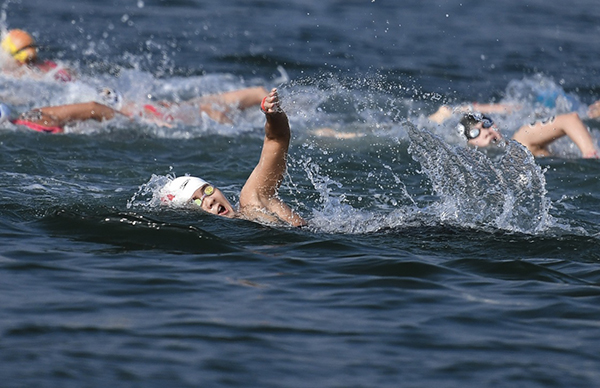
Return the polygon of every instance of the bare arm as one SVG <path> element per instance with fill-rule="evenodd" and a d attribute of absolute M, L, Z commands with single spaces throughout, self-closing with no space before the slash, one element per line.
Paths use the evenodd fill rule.
<path fill-rule="evenodd" d="M 552 120 L 545 122 L 537 122 L 532 125 L 526 125 L 522 127 L 514 134 L 513 139 L 524 145 L 536 156 L 548 156 L 547 146 L 554 141 L 566 135 L 575 143 L 582 153 L 584 158 L 599 158 L 592 138 L 587 128 L 576 113 L 566 113 L 568 114 L 559 115 Z"/>
<path fill-rule="evenodd" d="M 442 105 L 436 112 L 429 116 L 429 119 L 439 124 L 441 124 L 450 118 L 455 113 L 479 112 L 485 114 L 497 113 L 500 114 L 509 114 L 520 109 L 520 106 L 514 104 L 502 103 L 497 103 L 483 104 L 474 102 L 473 104 L 467 105 L 463 105 L 453 108 L 447 105 Z"/>
<path fill-rule="evenodd" d="M 268 92 L 264 87 L 253 87 L 212 95 L 206 96 L 191 100 L 193 102 L 198 104 L 201 111 L 205 113 L 214 120 L 220 123 L 231 123 L 231 119 L 227 115 L 231 107 L 243 110 L 260 104 L 263 98 Z"/>
<path fill-rule="evenodd" d="M 273 89 L 266 99 L 264 105 L 266 118 L 264 142 L 259 161 L 242 189 L 240 196 L 240 211 L 248 216 L 252 216 L 264 210 L 276 215 L 282 220 L 294 226 L 301 226 L 307 223 L 278 197 L 278 190 L 284 176 L 287 166 L 287 156 L 291 134 L 287 116 L 279 107 L 279 99 L 276 89 Z"/>
<path fill-rule="evenodd" d="M 78 121 L 93 120 L 100 121 L 112 119 L 119 112 L 105 105 L 94 102 L 90 102 L 86 103 L 82 103 L 65 105 L 50 107 L 44 107 L 39 109 L 42 113 L 42 119 L 35 123 L 44 125 L 61 127 L 69 123 Z"/>
<path fill-rule="evenodd" d="M 509 114 L 511 113 L 522 108 L 518 105 L 509 103 L 493 103 L 483 104 L 474 102 L 472 106 L 475 111 L 486 114 L 496 113 L 499 114 Z"/>
<path fill-rule="evenodd" d="M 200 97 L 202 102 L 210 102 L 230 106 L 235 106 L 239 109 L 246 109 L 260 104 L 264 96 L 269 93 L 264 87 L 253 87 L 251 88 L 246 88 L 204 97 Z"/>

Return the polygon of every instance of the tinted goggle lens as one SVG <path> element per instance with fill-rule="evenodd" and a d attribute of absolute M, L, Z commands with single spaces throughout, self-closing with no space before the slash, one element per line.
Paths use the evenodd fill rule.
<path fill-rule="evenodd" d="M 469 130 L 468 135 L 469 139 L 473 139 L 477 138 L 480 134 L 480 129 L 478 128 L 473 128 Z"/>
<path fill-rule="evenodd" d="M 196 205 L 201 206 L 204 199 L 208 196 L 212 195 L 214 192 L 214 187 L 211 185 L 206 185 L 204 188 L 202 197 L 198 199 L 197 197 L 194 201 L 194 202 Z"/>
<path fill-rule="evenodd" d="M 494 124 L 493 120 L 490 117 L 478 114 L 478 115 L 473 117 L 477 120 L 477 121 L 481 123 L 483 128 L 487 129 L 491 128 Z M 481 133 L 480 129 L 475 127 L 473 127 L 468 131 L 467 136 L 470 140 L 477 138 Z"/>
<path fill-rule="evenodd" d="M 37 49 L 36 45 L 35 44 L 31 44 L 20 48 L 11 53 L 12 56 L 15 56 L 27 49 L 32 48 Z"/>
<path fill-rule="evenodd" d="M 485 129 L 492 127 L 494 123 L 492 119 L 484 115 L 481 121 L 483 128 L 487 128 Z"/>

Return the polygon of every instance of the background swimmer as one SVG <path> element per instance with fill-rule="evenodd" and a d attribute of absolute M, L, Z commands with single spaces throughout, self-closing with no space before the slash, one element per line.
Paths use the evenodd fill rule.
<path fill-rule="evenodd" d="M 0 122 L 9 121 L 16 125 L 24 126 L 35 131 L 55 134 L 64 132 L 64 127 L 69 124 L 89 120 L 100 121 L 109 120 L 121 113 L 108 106 L 95 102 L 82 103 L 38 108 L 30 110 L 21 114 L 16 118 L 11 118 L 11 110 L 5 104 L 0 104 Z"/>
<path fill-rule="evenodd" d="M 164 100 L 147 102 L 142 104 L 131 101 L 125 101 L 120 93 L 110 88 L 103 88 L 100 92 L 100 96 L 103 102 L 126 115 L 132 117 L 140 117 L 144 120 L 160 126 L 171 127 L 176 119 L 186 124 L 195 124 L 198 115 L 204 114 L 219 123 L 231 123 L 231 113 L 232 109 L 244 110 L 250 107 L 259 105 L 264 97 L 269 92 L 263 87 L 251 87 L 227 92 L 194 98 L 190 100 L 178 103 Z M 192 115 L 179 113 L 176 109 L 183 106 L 192 106 L 199 109 Z"/>
<path fill-rule="evenodd" d="M 567 113 L 542 121 L 537 121 L 519 128 L 512 137 L 516 141 L 527 147 L 532 154 L 537 157 L 550 156 L 547 146 L 554 141 L 566 135 L 575 143 L 580 150 L 584 158 L 598 158 L 599 156 L 591 136 L 587 128 L 576 113 Z M 467 113 L 462 117 L 458 126 L 459 130 L 467 139 L 468 144 L 479 147 L 486 147 L 499 141 L 502 137 L 496 125 L 490 117 L 479 113 Z"/>
<path fill-rule="evenodd" d="M 73 81 L 74 75 L 72 71 L 60 66 L 56 63 L 50 60 L 39 60 L 37 54 L 38 49 L 34 39 L 30 34 L 23 30 L 17 29 L 7 31 L 2 40 L 1 45 L 3 51 L 9 56 L 3 62 L 3 71 L 18 77 L 24 76 L 39 77 L 47 74 L 51 74 L 55 80 L 66 82 Z"/>

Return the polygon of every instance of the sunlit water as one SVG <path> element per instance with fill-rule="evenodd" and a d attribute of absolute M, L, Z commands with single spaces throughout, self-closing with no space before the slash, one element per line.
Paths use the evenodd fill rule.
<path fill-rule="evenodd" d="M 581 159 L 578 149 L 565 139 L 553 144 L 554 158 L 535 159 L 519 144 L 509 141 L 484 152 L 467 148 L 455 129 L 458 116 L 439 126 L 425 119 L 440 105 L 481 101 L 512 102 L 523 107 L 516 115 L 495 117 L 507 139 L 524 121 L 574 110 L 584 116 L 587 104 L 600 98 L 598 5 L 594 1 L 560 4 L 510 2 L 453 4 L 443 1 L 407 5 L 378 1 L 293 1 L 286 4 L 252 1 L 139 1 L 107 2 L 4 1 L 3 27 L 28 29 L 40 43 L 40 54 L 78 71 L 74 83 L 1 76 L 0 99 L 17 110 L 98 99 L 98 87 L 115 87 L 126 99 L 142 104 L 152 99 L 179 101 L 249 86 L 278 87 L 293 130 L 288 173 L 279 195 L 309 221 L 307 228 L 291 229 L 213 217 L 193 209 L 164 208 L 157 199 L 159 187 L 171 176 L 197 174 L 219 186 L 234 204 L 259 155 L 265 118 L 257 108 L 234 114 L 234 124 L 220 124 L 189 111 L 194 120 L 165 129 L 137 119 L 72 125 L 63 135 L 39 134 L 5 122 L 0 129 L 1 277 L 0 353 L 2 386 L 285 387 L 592 387 L 600 380 L 598 365 L 600 189 L 598 161 Z M 316 136 L 319 128 L 329 128 L 344 138 Z M 597 142 L 600 122 L 585 120 Z M 562 94 L 552 105 L 544 98 Z"/>

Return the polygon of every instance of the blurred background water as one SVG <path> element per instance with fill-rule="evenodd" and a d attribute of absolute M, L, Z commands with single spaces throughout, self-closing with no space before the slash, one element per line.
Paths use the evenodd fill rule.
<path fill-rule="evenodd" d="M 550 114 L 570 109 L 584 114 L 586 105 L 600 99 L 599 25 L 600 7 L 596 1 L 430 1 L 401 3 L 376 0 L 272 1 L 161 1 L 23 0 L 2 2 L 2 27 L 29 30 L 40 46 L 40 54 L 78 72 L 73 83 L 1 75 L 0 98 L 18 111 L 41 106 L 86 101 L 96 98 L 97 87 L 111 86 L 138 103 L 154 98 L 176 101 L 252 86 L 278 87 L 293 130 L 288 174 L 279 194 L 310 223 L 303 229 L 275 228 L 246 221 L 220 219 L 191 210 L 166 209 L 155 204 L 154 193 L 168 175 L 199 175 L 217 184 L 234 202 L 259 155 L 265 118 L 256 108 L 237 113 L 232 124 L 219 124 L 200 115 L 193 124 L 176 123 L 174 129 L 128 120 L 73 125 L 62 136 L 37 133 L 6 123 L 0 130 L 0 288 L 0 371 L 3 386 L 276 387 L 492 387 L 592 387 L 600 378 L 598 366 L 600 189 L 598 161 L 581 159 L 579 152 L 568 140 L 553 144 L 554 158 L 534 159 L 518 145 L 483 152 L 466 148 L 451 124 L 434 126 L 425 118 L 442 104 L 510 101 L 524 106 L 519 115 L 497 118 L 507 136 L 540 110 L 540 92 L 569 95 L 570 106 L 542 106 Z M 359 136 L 351 138 L 318 137 L 313 130 L 324 127 Z M 598 142 L 599 121 L 584 120 Z"/>

